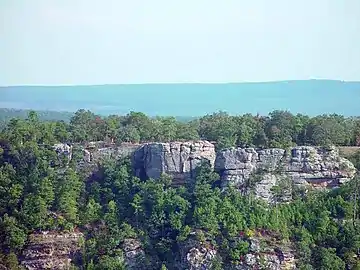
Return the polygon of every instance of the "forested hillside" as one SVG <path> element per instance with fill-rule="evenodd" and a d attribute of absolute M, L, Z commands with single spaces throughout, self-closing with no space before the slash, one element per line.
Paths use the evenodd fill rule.
<path fill-rule="evenodd" d="M 0 269 L 31 269 L 28 262 L 41 264 L 41 258 L 35 263 L 32 258 L 39 252 L 45 252 L 35 240 L 53 235 L 75 234 L 80 238 L 76 252 L 71 251 L 71 269 L 280 269 L 290 269 L 294 266 L 298 269 L 360 269 L 360 201 L 360 180 L 356 177 L 339 188 L 328 192 L 311 190 L 306 193 L 302 190 L 294 189 L 289 202 L 281 203 L 285 195 L 280 184 L 273 188 L 278 200 L 269 204 L 255 198 L 250 182 L 246 193 L 241 193 L 231 188 L 223 189 L 218 186 L 219 177 L 206 162 L 197 168 L 194 181 L 182 186 L 172 186 L 172 178 L 165 174 L 158 180 L 141 180 L 134 176 L 129 157 L 118 160 L 109 159 L 100 164 L 98 171 L 90 176 L 76 167 L 82 157 L 74 154 L 71 159 L 57 154 L 52 145 L 60 142 L 72 144 L 103 140 L 117 144 L 124 142 L 134 143 L 152 141 L 196 140 L 201 139 L 215 141 L 218 150 L 234 146 L 252 146 L 262 148 L 287 148 L 294 145 L 355 146 L 360 144 L 360 118 L 348 118 L 338 115 L 324 115 L 313 117 L 292 114 L 285 111 L 274 111 L 267 116 L 251 115 L 232 116 L 219 112 L 188 122 L 177 121 L 175 117 L 163 117 L 151 118 L 142 113 L 132 112 L 125 116 L 102 117 L 89 111 L 79 109 L 69 121 L 41 121 L 37 113 L 30 111 L 26 119 L 12 119 L 0 133 Z M 356 153 L 351 158 L 358 166 L 360 155 Z M 293 255 L 294 260 L 287 259 Z"/>
<path fill-rule="evenodd" d="M 4 127 L 12 118 L 17 118 L 26 119 L 28 114 L 31 110 L 13 109 L 9 108 L 0 108 L 0 129 Z M 73 116 L 73 113 L 69 112 L 46 111 L 38 111 L 36 112 L 40 121 L 62 121 L 69 122 L 71 117 Z"/>

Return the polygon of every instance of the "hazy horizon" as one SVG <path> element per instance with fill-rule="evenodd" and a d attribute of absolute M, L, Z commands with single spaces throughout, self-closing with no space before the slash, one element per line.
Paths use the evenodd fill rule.
<path fill-rule="evenodd" d="M 359 107 L 360 95 L 360 82 L 352 82 L 313 80 L 306 81 L 291 81 L 260 83 L 193 84 L 126 84 L 78 86 L 26 86 L 0 87 L 1 98 L 0 107 L 45 110 L 75 111 L 81 108 L 88 109 L 100 114 L 125 114 L 132 110 L 139 111 L 152 115 L 198 116 L 221 110 L 232 114 L 253 113 L 266 114 L 274 110 L 288 110 L 294 113 L 300 113 L 312 115 L 327 113 L 336 113 L 348 116 L 360 115 Z"/>

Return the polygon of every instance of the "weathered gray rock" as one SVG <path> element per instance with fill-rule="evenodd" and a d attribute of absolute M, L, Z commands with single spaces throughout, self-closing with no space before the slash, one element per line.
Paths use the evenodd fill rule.
<path fill-rule="evenodd" d="M 248 266 L 253 267 L 256 265 L 257 261 L 257 259 L 255 255 L 250 253 L 248 254 L 246 254 L 245 257 L 245 262 Z"/>
<path fill-rule="evenodd" d="M 139 240 L 130 238 L 132 239 L 125 239 L 123 243 L 122 244 L 122 249 L 124 252 L 124 258 L 127 269 L 147 269 L 145 263 L 145 253 L 142 246 L 141 242 Z"/>
<path fill-rule="evenodd" d="M 74 232 L 72 233 L 50 232 L 44 232 L 30 235 L 29 243 L 23 252 L 21 260 L 21 265 L 30 270 L 49 269 L 69 269 L 71 262 L 80 250 L 80 241 L 83 237 L 83 234 Z"/>
<path fill-rule="evenodd" d="M 118 145 L 111 144 L 101 141 L 96 142 L 90 142 L 85 145 L 79 144 L 70 145 L 65 143 L 57 143 L 53 147 L 60 157 L 61 155 L 65 156 L 70 160 L 72 159 L 74 150 L 80 151 L 84 162 L 89 163 L 94 163 L 99 162 L 107 158 L 118 159 L 122 157 L 129 156 L 133 154 L 142 144 L 122 143 Z"/>
<path fill-rule="evenodd" d="M 60 144 L 55 144 L 53 147 L 56 152 L 58 155 L 59 159 L 61 159 L 65 158 L 66 161 L 67 159 L 67 164 L 72 158 L 72 149 L 73 149 L 71 145 L 64 143 L 58 143 Z"/>
<path fill-rule="evenodd" d="M 226 187 L 230 185 L 238 187 L 243 193 L 251 186 L 258 198 L 262 198 L 269 202 L 273 201 L 273 195 L 272 188 L 285 179 L 290 180 L 291 187 L 314 188 L 335 188 L 353 178 L 357 171 L 351 162 L 339 156 L 337 148 L 326 148 L 306 146 L 298 146 L 289 150 L 277 149 L 231 148 L 216 153 L 214 145 L 207 141 L 189 141 L 187 142 L 153 143 L 137 144 L 125 143 L 118 145 L 101 142 L 94 142 L 84 146 L 80 146 L 83 158 L 78 167 L 85 170 L 90 175 L 104 159 L 117 159 L 127 156 L 132 156 L 133 168 L 136 176 L 144 179 L 151 178 L 158 179 L 164 173 L 173 176 L 173 185 L 182 185 L 195 177 L 194 172 L 201 162 L 205 160 L 220 174 L 222 187 Z M 71 161 L 73 147 L 66 144 L 59 144 L 54 146 L 59 155 L 65 155 Z M 291 190 L 287 190 L 288 195 L 291 196 Z M 74 145 L 74 149 L 80 147 Z M 285 202 L 290 198 L 284 198 Z"/>
<path fill-rule="evenodd" d="M 356 170 L 351 162 L 339 156 L 339 151 L 335 148 L 325 148 L 305 146 L 294 147 L 289 152 L 282 149 L 273 149 L 257 150 L 253 148 L 248 148 L 244 149 L 238 148 L 232 148 L 221 151 L 217 154 L 215 165 L 215 169 L 221 176 L 223 188 L 230 185 L 243 189 L 251 185 L 251 181 L 256 183 L 254 188 L 256 196 L 271 202 L 273 194 L 271 188 L 278 184 L 280 179 L 288 178 L 291 182 L 291 186 L 303 187 L 326 188 L 334 188 L 346 182 L 354 177 Z"/>
<path fill-rule="evenodd" d="M 118 145 L 112 143 L 108 143 L 101 141 L 97 142 L 90 142 L 84 145 L 82 144 L 76 144 L 72 145 L 64 144 L 57 144 L 53 146 L 53 147 L 58 154 L 59 159 L 66 158 L 68 165 L 71 160 L 76 160 L 76 165 L 77 171 L 82 172 L 85 176 L 90 176 L 98 170 L 98 165 L 107 159 L 112 159 L 116 160 L 124 157 L 131 156 L 142 144 L 123 143 Z"/>
<path fill-rule="evenodd" d="M 179 248 L 180 252 L 180 256 L 179 260 L 176 265 L 176 269 L 181 270 L 179 269 L 198 270 L 207 270 L 212 268 L 213 262 L 217 255 L 217 251 L 211 243 L 205 239 L 202 241 L 199 240 L 198 234 L 202 232 L 195 231 L 189 235 L 188 239 L 181 243 Z"/>
<path fill-rule="evenodd" d="M 181 142 L 159 143 L 151 143 L 145 144 L 134 152 L 133 161 L 135 172 L 138 177 L 151 178 L 156 179 L 160 177 L 163 172 L 172 176 L 173 176 L 175 183 L 180 184 L 184 183 L 185 181 L 194 177 L 194 171 L 204 159 L 213 166 L 216 156 L 214 145 L 206 141 L 192 141 L 190 142 Z"/>
<path fill-rule="evenodd" d="M 275 235 L 270 231 L 256 231 L 254 236 L 242 240 L 249 242 L 249 252 L 243 256 L 236 260 L 225 265 L 224 269 L 237 270 L 267 269 L 272 270 L 285 270 L 297 269 L 296 266 L 295 251 L 292 247 L 292 244 L 289 242 L 279 242 L 276 235 Z"/>
<path fill-rule="evenodd" d="M 100 161 L 103 159 L 109 158 L 114 159 L 118 159 L 122 157 L 130 156 L 142 145 L 140 144 L 123 143 L 123 144 L 118 145 L 114 145 L 110 147 L 106 147 L 98 148 L 91 152 L 93 161 Z"/>

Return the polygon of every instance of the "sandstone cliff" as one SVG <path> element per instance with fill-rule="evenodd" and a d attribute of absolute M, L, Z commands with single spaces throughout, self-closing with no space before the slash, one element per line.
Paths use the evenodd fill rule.
<path fill-rule="evenodd" d="M 138 177 L 145 178 L 152 178 L 156 179 L 160 177 L 162 173 L 165 173 L 171 175 L 175 184 L 181 184 L 190 179 L 194 178 L 193 174 L 196 167 L 200 165 L 203 160 L 208 161 L 213 167 L 216 156 L 214 145 L 206 141 L 197 141 L 195 142 L 182 142 L 160 143 L 153 143 L 145 144 L 136 150 L 133 156 L 133 161 L 135 173 Z"/>
<path fill-rule="evenodd" d="M 254 185 L 255 195 L 268 201 L 272 200 L 273 195 L 271 190 L 280 180 L 285 178 L 291 181 L 291 186 L 310 188 L 335 188 L 354 177 L 356 170 L 352 163 L 339 155 L 337 148 L 326 148 L 307 146 L 299 146 L 288 150 L 278 149 L 230 148 L 216 153 L 214 145 L 207 141 L 190 141 L 188 142 L 153 143 L 141 144 L 103 145 L 99 143 L 94 143 L 81 150 L 83 157 L 79 168 L 85 167 L 90 171 L 96 169 L 97 163 L 106 158 L 118 158 L 131 155 L 135 175 L 143 179 L 150 178 L 158 179 L 164 173 L 172 175 L 175 185 L 181 185 L 194 178 L 194 172 L 197 167 L 204 160 L 208 162 L 220 176 L 221 184 L 224 188 L 231 185 L 236 187 L 243 192 L 254 175 L 258 175 Z M 72 147 L 57 145 L 56 149 L 71 159 L 72 155 Z"/>
<path fill-rule="evenodd" d="M 219 179 L 222 187 L 234 186 L 241 192 L 248 192 L 250 187 L 257 197 L 274 203 L 274 192 L 272 188 L 279 184 L 285 179 L 289 184 L 288 196 L 292 188 L 300 187 L 306 190 L 310 188 L 335 188 L 353 178 L 356 170 L 352 163 L 340 156 L 337 148 L 326 148 L 306 146 L 301 146 L 286 150 L 280 149 L 231 148 L 216 152 L 214 145 L 206 141 L 192 141 L 188 142 L 150 143 L 139 145 L 125 144 L 116 146 L 114 145 L 76 146 L 56 145 L 59 156 L 67 157 L 69 162 L 76 162 L 79 168 L 86 168 L 92 170 L 98 169 L 98 164 L 107 158 L 116 159 L 125 156 L 131 156 L 134 172 L 139 178 L 159 178 L 163 172 L 174 178 L 175 184 L 181 185 L 193 180 L 195 170 L 205 159 L 219 175 Z M 229 240 L 229 247 L 235 247 L 241 241 L 247 241 L 250 247 L 249 251 L 229 260 L 226 254 L 208 239 L 202 239 L 196 234 L 190 234 L 187 240 L 178 243 L 177 250 L 174 254 L 176 268 L 181 269 L 209 269 L 216 263 L 216 259 L 223 260 L 224 269 L 293 269 L 295 265 L 294 253 L 290 243 L 284 243 L 270 232 L 260 232 L 250 237 L 241 235 Z M 48 267 L 55 269 L 63 269 L 67 267 L 79 248 L 79 241 L 70 237 L 40 235 L 36 234 L 25 251 L 21 260 L 23 265 L 30 269 L 44 269 Z M 121 247 L 124 252 L 124 259 L 128 269 L 150 269 L 149 265 L 158 265 L 159 263 L 148 262 L 146 246 L 136 239 L 126 239 Z"/>
<path fill-rule="evenodd" d="M 29 236 L 29 243 L 23 252 L 21 260 L 21 264 L 28 270 L 53 269 L 69 269 L 71 261 L 77 257 L 80 251 L 81 245 L 81 240 L 83 237 L 82 233 L 43 232 L 41 233 L 33 234 Z"/>
<path fill-rule="evenodd" d="M 306 146 L 293 147 L 288 151 L 281 149 L 274 149 L 256 150 L 252 148 L 243 149 L 239 148 L 233 148 L 224 150 L 218 153 L 215 163 L 215 170 L 220 174 L 222 186 L 232 185 L 242 189 L 248 185 L 249 181 L 254 174 L 257 174 L 257 180 L 254 187 L 256 196 L 267 200 L 271 200 L 272 196 L 271 188 L 278 184 L 279 180 L 286 178 L 290 180 L 290 186 L 301 187 L 306 188 L 310 187 L 319 188 L 335 188 L 353 178 L 356 172 L 355 168 L 351 162 L 344 158 L 340 157 L 338 150 L 335 148 L 325 148 Z"/>
<path fill-rule="evenodd" d="M 205 141 L 180 143 L 182 142 L 145 144 L 136 150 L 133 156 L 133 162 L 136 175 L 143 178 L 159 178 L 162 172 L 173 176 L 176 184 L 182 184 L 194 178 L 193 172 L 202 160 L 207 160 L 218 174 L 219 173 L 222 187 L 233 186 L 242 191 L 247 188 L 252 177 L 256 175 L 256 180 L 254 184 L 255 195 L 270 202 L 273 198 L 272 187 L 279 184 L 280 180 L 286 179 L 290 181 L 290 186 L 307 188 L 311 187 L 318 188 L 335 188 L 354 177 L 356 170 L 352 163 L 339 155 L 337 148 L 326 148 L 306 146 L 295 147 L 289 150 L 277 149 L 231 148 L 216 153 L 214 145 Z"/>

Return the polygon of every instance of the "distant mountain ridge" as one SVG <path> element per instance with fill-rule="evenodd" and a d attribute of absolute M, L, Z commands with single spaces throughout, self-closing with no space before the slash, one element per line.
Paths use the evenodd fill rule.
<path fill-rule="evenodd" d="M 131 111 L 140 111 L 150 115 L 169 115 L 189 117 L 194 116 L 199 116 L 221 110 L 225 111 L 231 114 L 258 113 L 265 115 L 274 109 L 288 110 L 294 113 L 304 113 L 312 115 L 335 113 L 351 116 L 360 115 L 360 82 L 349 82 L 329 80 L 309 80 L 297 81 L 290 81 L 235 83 L 191 83 L 169 84 L 125 84 L 62 86 L 12 86 L 0 87 L 0 107 L 5 108 L 63 111 L 73 112 L 81 108 L 89 109 L 96 113 L 107 115 L 112 114 L 125 114 Z"/>

